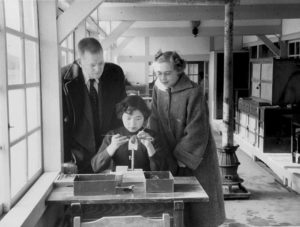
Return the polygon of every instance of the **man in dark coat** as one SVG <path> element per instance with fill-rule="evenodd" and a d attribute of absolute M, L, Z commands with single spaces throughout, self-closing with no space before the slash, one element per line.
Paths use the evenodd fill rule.
<path fill-rule="evenodd" d="M 121 121 L 117 119 L 115 112 L 115 105 L 123 99 L 126 95 L 125 88 L 124 75 L 122 69 L 118 65 L 111 63 L 105 63 L 103 57 L 103 50 L 101 45 L 95 38 L 84 38 L 78 43 L 79 59 L 73 63 L 62 68 L 62 83 L 64 134 L 64 162 L 72 162 L 76 163 L 78 169 L 78 173 L 92 173 L 91 163 L 91 159 L 97 152 L 105 135 L 109 131 L 122 125 Z"/>

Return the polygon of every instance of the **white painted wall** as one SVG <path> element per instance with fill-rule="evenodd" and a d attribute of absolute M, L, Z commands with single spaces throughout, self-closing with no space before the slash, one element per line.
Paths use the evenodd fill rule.
<path fill-rule="evenodd" d="M 208 54 L 209 50 L 209 37 L 196 37 L 198 38 L 190 37 L 150 37 L 150 45 L 149 47 L 150 51 L 150 55 L 154 55 L 160 48 L 164 51 L 171 50 L 175 50 L 184 54 Z M 136 37 L 122 51 L 120 54 L 122 56 L 145 56 L 145 37 Z"/>
<path fill-rule="evenodd" d="M 162 49 L 162 51 L 174 50 L 183 55 L 184 53 L 185 55 L 192 54 L 208 54 L 209 52 L 210 43 L 209 41 L 209 37 L 195 37 L 197 38 L 190 36 L 192 37 L 158 37 L 150 38 L 150 55 L 154 55 L 159 49 Z"/>
<path fill-rule="evenodd" d="M 119 63 L 119 64 L 122 68 L 124 72 L 125 76 L 129 82 L 133 85 L 142 85 L 146 84 L 145 69 L 145 64 L 142 62 L 122 62 L 124 63 Z"/>
<path fill-rule="evenodd" d="M 138 62 L 136 57 L 145 57 L 145 37 L 136 37 L 121 51 L 118 63 L 123 69 L 128 80 L 129 81 L 134 84 L 147 84 L 145 69 L 145 61 L 151 61 L 156 52 L 160 49 L 163 51 L 172 50 L 177 51 L 181 55 L 197 56 L 195 57 L 200 59 L 193 58 L 193 60 L 203 60 L 203 55 L 209 56 L 210 50 L 210 37 L 195 37 L 191 36 L 189 37 L 150 37 L 149 42 L 149 58 L 139 58 Z M 224 41 L 223 37 L 217 37 L 214 44 L 217 49 L 215 50 L 223 50 Z M 240 50 L 242 45 L 242 37 L 234 37 L 234 50 Z"/>
<path fill-rule="evenodd" d="M 217 51 L 222 51 L 224 48 L 224 37 L 220 37 L 222 36 L 218 37 L 215 37 L 214 40 L 214 50 Z M 233 39 L 233 50 L 240 50 L 242 47 L 243 40 L 241 36 L 234 36 Z"/>
<path fill-rule="evenodd" d="M 247 43 L 256 42 L 258 40 L 257 36 L 244 36 L 243 39 L 243 43 Z"/>
<path fill-rule="evenodd" d="M 145 38 L 143 37 L 135 37 L 122 51 L 120 54 L 120 55 L 125 56 L 144 56 L 145 54 Z"/>
<path fill-rule="evenodd" d="M 149 53 L 151 57 L 147 59 L 151 61 L 156 52 L 160 49 L 164 51 L 171 50 L 176 50 L 179 54 L 184 55 L 192 55 L 209 54 L 209 37 L 196 37 L 198 38 L 190 37 L 151 37 L 149 40 Z M 136 62 L 134 57 L 138 56 L 141 57 L 145 57 L 145 37 L 136 37 L 124 48 L 120 54 L 120 59 L 118 63 L 124 69 L 125 75 L 129 82 L 133 84 L 147 84 L 147 76 L 145 72 L 145 63 L 147 60 Z M 122 56 L 127 57 L 126 60 L 122 60 Z M 128 60 L 131 56 L 133 61 Z"/>
<path fill-rule="evenodd" d="M 282 20 L 282 33 L 283 35 L 290 34 L 298 32 L 300 32 L 300 19 L 286 19 Z"/>

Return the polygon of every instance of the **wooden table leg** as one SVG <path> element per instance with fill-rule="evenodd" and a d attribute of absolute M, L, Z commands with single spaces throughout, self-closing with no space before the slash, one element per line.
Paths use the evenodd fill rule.
<path fill-rule="evenodd" d="M 81 205 L 80 203 L 71 203 L 71 213 L 72 219 L 76 216 L 80 216 L 80 217 L 82 216 L 82 212 Z"/>
<path fill-rule="evenodd" d="M 174 212 L 173 210 L 174 218 L 174 227 L 184 227 L 184 202 L 181 200 L 177 201 L 174 201 Z"/>

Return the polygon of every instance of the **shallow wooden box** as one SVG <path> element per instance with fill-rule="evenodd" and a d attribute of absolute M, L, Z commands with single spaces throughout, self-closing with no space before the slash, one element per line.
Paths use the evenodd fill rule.
<path fill-rule="evenodd" d="M 146 192 L 149 193 L 159 193 L 174 192 L 174 179 L 172 175 L 169 171 L 145 171 L 144 173 L 146 180 Z"/>
<path fill-rule="evenodd" d="M 74 182 L 74 195 L 82 196 L 97 195 L 111 194 L 115 194 L 116 190 L 116 187 L 118 183 L 117 176 L 113 174 L 80 174 L 75 177 Z"/>
<path fill-rule="evenodd" d="M 142 170 L 135 169 L 134 171 L 128 171 L 123 173 L 122 177 L 122 181 L 121 186 L 126 187 L 130 186 L 134 186 L 134 191 L 143 192 L 145 192 L 146 189 L 145 184 L 145 178 L 144 174 Z"/>

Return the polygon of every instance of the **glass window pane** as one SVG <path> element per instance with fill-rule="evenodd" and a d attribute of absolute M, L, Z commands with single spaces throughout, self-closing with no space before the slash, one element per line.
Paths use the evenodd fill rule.
<path fill-rule="evenodd" d="M 300 42 L 296 42 L 296 55 L 299 55 L 300 53 Z"/>
<path fill-rule="evenodd" d="M 67 49 L 67 39 L 64 39 L 64 40 L 61 44 L 62 47 L 66 47 Z"/>
<path fill-rule="evenodd" d="M 73 53 L 69 52 L 68 53 L 68 62 L 69 64 L 73 62 L 74 61 L 74 57 Z"/>
<path fill-rule="evenodd" d="M 25 43 L 25 53 L 26 59 L 25 57 L 26 67 L 26 83 L 30 83 L 39 82 L 39 60 L 38 49 L 38 45 L 37 43 L 32 41 L 26 40 Z"/>
<path fill-rule="evenodd" d="M 6 26 L 16 30 L 20 31 L 20 9 L 19 0 L 6 0 L 4 1 L 5 7 L 5 14 Z"/>
<path fill-rule="evenodd" d="M 294 55 L 295 53 L 295 43 L 290 43 L 289 46 L 289 55 Z"/>
<path fill-rule="evenodd" d="M 20 137 L 21 136 L 25 135 L 25 94 L 24 89 L 19 89 L 15 90 L 10 90 L 8 91 L 9 113 L 9 121 L 10 127 L 11 127 L 9 131 L 10 133 L 10 140 L 11 142 Z"/>
<path fill-rule="evenodd" d="M 22 60 L 22 56 L 21 39 L 18 37 L 13 35 L 7 34 L 7 45 L 8 73 L 8 83 L 9 85 L 14 84 L 19 84 L 24 82 L 22 70 L 23 65 Z"/>
<path fill-rule="evenodd" d="M 25 0 L 27 1 L 23 1 L 24 22 L 24 32 L 27 34 L 37 37 L 37 16 L 36 5 L 36 1 L 34 0 Z"/>
<path fill-rule="evenodd" d="M 41 168 L 42 167 L 41 158 L 41 131 L 39 130 L 37 131 L 28 137 L 28 175 L 29 179 L 35 175 Z"/>
<path fill-rule="evenodd" d="M 194 64 L 194 74 L 198 75 L 198 64 Z"/>
<path fill-rule="evenodd" d="M 67 45 L 68 49 L 74 49 L 73 44 L 74 46 L 73 41 L 73 36 L 74 38 L 73 34 L 74 33 L 70 34 L 68 38 L 66 39 L 68 39 L 67 43 L 68 47 Z"/>
<path fill-rule="evenodd" d="M 98 17 L 97 15 L 98 13 L 98 9 L 94 10 L 90 16 L 96 21 Z"/>
<path fill-rule="evenodd" d="M 28 131 L 29 131 L 39 126 L 40 126 L 40 91 L 39 87 L 31 87 L 33 88 L 28 88 L 26 89 L 27 99 L 27 115 Z"/>
<path fill-rule="evenodd" d="M 198 76 L 196 75 L 194 75 L 194 80 L 193 81 L 198 84 Z"/>
<path fill-rule="evenodd" d="M 189 65 L 187 64 L 184 71 L 186 75 L 187 74 L 188 75 L 189 74 L 188 71 Z"/>
<path fill-rule="evenodd" d="M 63 66 L 67 65 L 67 52 L 65 51 L 61 51 L 61 65 Z"/>
<path fill-rule="evenodd" d="M 26 152 L 26 142 L 27 141 L 23 140 L 11 147 L 10 151 L 11 153 L 10 161 L 11 181 L 11 189 L 12 197 L 15 196 L 18 191 L 26 184 L 27 178 L 27 168 L 26 161 L 27 163 Z"/>
<path fill-rule="evenodd" d="M 194 73 L 194 69 L 193 64 L 190 64 L 190 74 L 192 75 Z"/>

